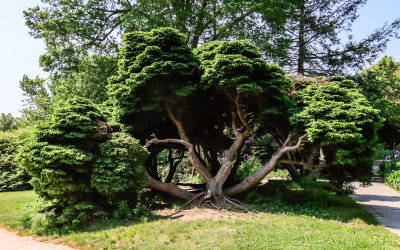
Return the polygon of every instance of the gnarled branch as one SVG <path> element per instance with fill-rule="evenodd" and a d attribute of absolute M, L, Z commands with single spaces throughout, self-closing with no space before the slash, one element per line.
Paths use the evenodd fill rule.
<path fill-rule="evenodd" d="M 184 129 L 181 122 L 176 118 L 172 112 L 172 111 L 169 105 L 167 104 L 165 104 L 168 115 L 172 121 L 175 125 L 177 127 L 180 138 L 186 141 L 189 141 L 188 137 L 187 137 Z"/>
<path fill-rule="evenodd" d="M 149 182 L 148 180 L 148 185 L 153 188 L 159 191 L 165 192 L 176 197 L 186 200 L 190 200 L 194 198 L 195 194 L 180 188 L 176 185 L 172 183 L 165 183 L 157 180 L 152 177 L 146 172 Z"/>
<path fill-rule="evenodd" d="M 230 196 L 238 195 L 247 191 L 256 185 L 270 172 L 275 168 L 279 160 L 282 156 L 288 152 L 296 150 L 300 148 L 303 142 L 307 141 L 307 133 L 298 139 L 296 145 L 292 146 L 285 146 L 281 147 L 278 151 L 273 154 L 269 162 L 264 165 L 254 174 L 248 177 L 237 185 L 231 187 L 224 190 L 223 191 L 224 194 Z"/>
<path fill-rule="evenodd" d="M 159 140 L 153 133 L 153 139 L 149 140 L 144 147 L 147 148 L 151 146 L 153 144 L 158 144 L 175 143 L 180 144 L 186 147 L 188 151 L 188 158 L 189 160 L 193 166 L 206 181 L 207 182 L 212 179 L 212 175 L 211 174 L 208 170 L 202 163 L 195 151 L 194 148 L 193 144 L 185 140 L 181 139 L 165 139 Z"/>

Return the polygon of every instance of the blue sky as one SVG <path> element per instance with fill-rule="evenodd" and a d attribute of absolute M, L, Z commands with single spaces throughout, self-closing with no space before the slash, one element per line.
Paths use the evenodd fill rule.
<path fill-rule="evenodd" d="M 15 1 L 3 1 L 0 19 L 0 32 L 3 36 L 0 40 L 0 113 L 11 113 L 15 116 L 19 115 L 19 111 L 23 108 L 22 103 L 23 97 L 22 92 L 19 88 L 19 82 L 24 74 L 33 77 L 39 75 L 43 77 L 47 75 L 39 68 L 39 56 L 44 53 L 45 49 L 43 41 L 32 38 L 28 33 L 28 28 L 25 26 L 22 11 L 34 6 L 40 4 L 40 0 L 17 0 Z M 353 25 L 353 33 L 355 40 L 361 39 L 377 28 L 383 26 L 386 22 L 390 22 L 400 17 L 400 0 L 369 0 L 366 5 L 362 7 L 359 13 L 360 17 Z M 400 61 L 400 39 L 393 39 L 388 45 L 387 51 L 383 55 L 388 55 L 394 57 L 396 61 Z"/>

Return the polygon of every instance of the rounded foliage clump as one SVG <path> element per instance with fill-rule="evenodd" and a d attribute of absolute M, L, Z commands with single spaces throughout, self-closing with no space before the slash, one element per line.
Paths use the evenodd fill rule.
<path fill-rule="evenodd" d="M 18 162 L 32 177 L 31 183 L 36 193 L 47 200 L 54 202 L 56 206 L 62 210 L 62 214 L 59 218 L 60 223 L 87 221 L 96 210 L 107 209 L 113 206 L 113 202 L 119 201 L 125 191 L 130 191 L 126 199 L 131 200 L 136 200 L 136 195 L 146 183 L 146 179 L 142 165 L 147 156 L 147 151 L 138 144 L 137 140 L 127 135 L 116 132 L 112 133 L 110 126 L 103 121 L 103 117 L 97 107 L 88 100 L 80 97 L 75 97 L 68 100 L 65 104 L 57 106 L 49 120 L 41 122 L 35 129 L 31 138 L 25 142 L 18 156 Z"/>
<path fill-rule="evenodd" d="M 149 131 L 148 127 L 143 125 L 149 120 L 158 120 L 156 125 L 161 126 L 166 126 L 161 124 L 164 117 L 161 117 L 166 103 L 174 104 L 179 101 L 179 97 L 187 96 L 195 89 L 195 85 L 198 81 L 200 75 L 199 70 L 199 62 L 191 50 L 187 45 L 185 36 L 173 28 L 161 28 L 146 32 L 138 31 L 124 34 L 123 42 L 126 45 L 120 49 L 120 55 L 118 75 L 111 77 L 109 81 L 109 95 L 116 106 L 114 115 L 118 121 L 125 125 L 125 127 L 130 133 L 134 130 L 139 134 L 145 133 L 147 135 L 155 131 Z"/>
<path fill-rule="evenodd" d="M 117 198 L 121 198 L 121 195 L 127 194 L 132 196 L 131 191 L 136 192 L 147 186 L 144 168 L 142 168 L 148 156 L 148 152 L 140 144 L 138 140 L 124 133 L 114 133 L 111 138 L 111 139 L 104 142 L 99 145 L 100 155 L 96 160 L 91 178 L 92 187 L 96 188 L 101 194 Z"/>
<path fill-rule="evenodd" d="M 381 125 L 382 120 L 379 116 L 379 111 L 373 108 L 367 100 L 355 87 L 353 82 L 340 77 L 327 78 L 331 83 L 319 84 L 315 83 L 298 92 L 297 100 L 298 105 L 303 109 L 292 117 L 292 122 L 300 126 L 307 132 L 309 140 L 315 144 L 319 144 L 321 148 L 326 154 L 326 161 L 334 165 L 332 169 L 341 167 L 353 176 L 366 180 L 371 174 L 370 166 L 374 158 L 374 152 L 373 147 L 376 140 L 376 131 Z M 335 179 L 345 178 L 346 174 L 339 170 L 336 173 Z"/>
<path fill-rule="evenodd" d="M 50 200 L 56 199 L 62 206 L 69 205 L 83 199 L 94 192 L 90 186 L 91 165 L 99 138 L 98 134 L 99 128 L 99 120 L 103 118 L 99 110 L 87 100 L 83 98 L 74 98 L 69 100 L 62 106 L 57 107 L 49 120 L 43 121 L 34 129 L 33 136 L 21 149 L 17 159 L 22 167 L 23 166 L 32 177 L 31 183 L 36 191 L 40 196 Z"/>

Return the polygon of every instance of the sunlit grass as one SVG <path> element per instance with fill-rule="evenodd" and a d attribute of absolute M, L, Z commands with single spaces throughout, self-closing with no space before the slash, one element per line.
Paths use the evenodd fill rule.
<path fill-rule="evenodd" d="M 25 208 L 28 203 L 36 198 L 36 194 L 32 191 L 20 191 L 16 192 L 0 192 L 0 223 L 3 225 L 8 226 L 15 229 L 17 228 L 21 228 L 22 226 L 21 218 L 23 214 Z"/>
<path fill-rule="evenodd" d="M 390 232 L 376 222 L 371 215 L 363 210 L 350 198 L 344 195 L 336 196 L 331 192 L 321 190 L 323 184 L 312 184 L 304 183 L 284 185 L 278 183 L 272 183 L 272 187 L 276 187 L 278 192 L 263 200 L 263 190 L 258 190 L 258 195 L 252 195 L 259 199 L 252 205 L 253 211 L 250 215 L 238 214 L 232 211 L 232 216 L 213 220 L 207 219 L 184 221 L 162 219 L 155 217 L 148 220 L 144 218 L 139 222 L 122 222 L 114 219 L 100 220 L 89 227 L 77 232 L 71 232 L 58 236 L 60 240 L 90 249 L 257 249 L 373 249 L 400 249 L 400 238 Z M 0 223 L 15 228 L 21 227 L 20 219 L 24 210 L 25 204 L 34 199 L 35 195 L 31 191 L 21 192 L 0 193 Z"/>
<path fill-rule="evenodd" d="M 74 233 L 66 237 L 79 245 L 107 249 L 219 249 L 306 249 L 310 248 L 317 249 L 323 248 L 336 249 L 361 249 L 365 248 L 386 249 L 400 248 L 400 239 L 386 230 L 382 226 L 370 225 L 360 222 L 354 223 L 343 223 L 333 220 L 326 220 L 305 216 L 298 216 L 278 214 L 266 214 L 264 216 L 249 220 L 222 220 L 172 221 L 162 220 L 153 222 L 89 233 Z"/>

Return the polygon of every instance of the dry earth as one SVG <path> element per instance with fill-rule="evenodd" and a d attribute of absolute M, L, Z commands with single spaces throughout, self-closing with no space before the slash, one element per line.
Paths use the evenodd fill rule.
<path fill-rule="evenodd" d="M 267 215 L 258 214 L 253 212 L 235 212 L 223 210 L 219 210 L 207 208 L 192 208 L 194 209 L 183 210 L 179 212 L 173 209 L 164 209 L 155 211 L 156 214 L 167 217 L 171 220 L 178 221 L 189 221 L 206 219 L 215 220 L 247 220 L 264 217 Z"/>

